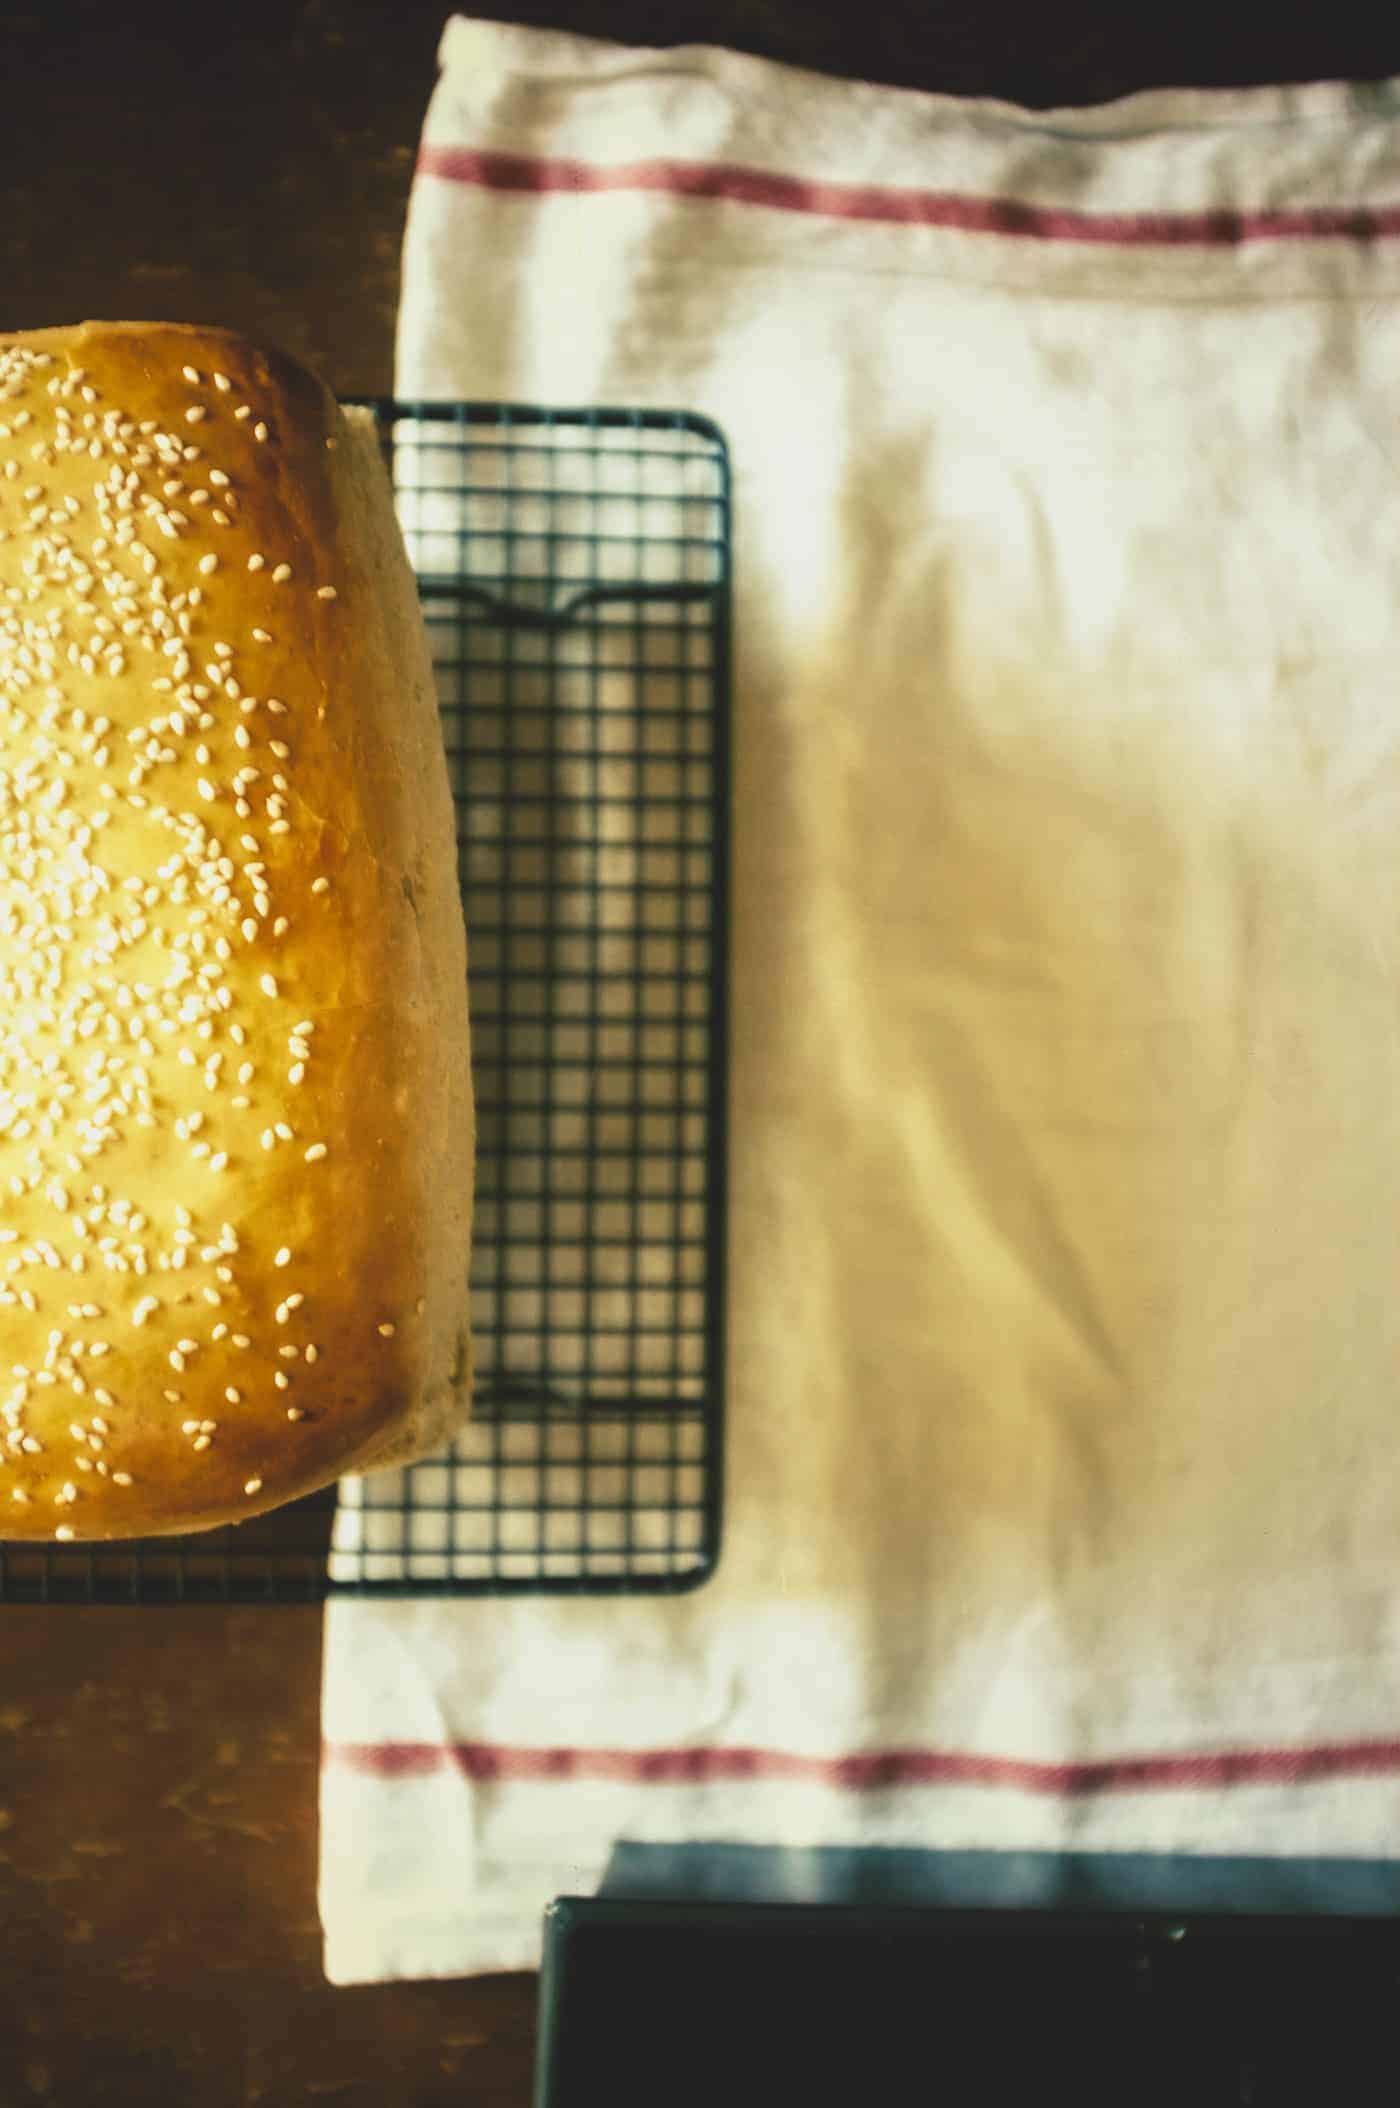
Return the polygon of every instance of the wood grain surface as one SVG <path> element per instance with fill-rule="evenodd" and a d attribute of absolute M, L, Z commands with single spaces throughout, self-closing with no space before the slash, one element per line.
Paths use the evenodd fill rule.
<path fill-rule="evenodd" d="M 0 2108 L 276 2107 L 325 2101 L 343 2108 L 523 2108 L 530 2096 L 534 1986 L 528 1977 L 332 1992 L 321 1977 L 315 1882 L 320 1616 L 316 1610 L 0 1610 Z M 310 362 L 342 393 L 389 390 L 402 220 L 445 0 L 241 0 L 237 6 L 34 3 L 0 10 L 6 118 L 0 141 L 0 327 L 26 327 L 99 315 L 223 322 L 269 338 Z M 1400 71 L 1400 33 L 1378 9 L 1373 26 L 1352 28 L 1332 9 L 1251 23 L 1243 10 L 1130 12 L 1018 0 L 901 0 L 874 10 L 827 0 L 541 0 L 495 13 L 633 42 L 719 42 L 832 72 L 1042 106 L 1099 101 L 1144 86 L 1379 76 Z"/>

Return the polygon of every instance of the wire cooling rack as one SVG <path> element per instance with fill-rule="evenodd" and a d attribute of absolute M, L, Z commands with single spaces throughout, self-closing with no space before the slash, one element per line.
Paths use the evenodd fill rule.
<path fill-rule="evenodd" d="M 679 1591 L 705 1580 L 718 1554 L 722 1457 L 730 516 L 727 453 L 717 428 L 690 413 L 375 402 L 432 646 L 458 823 L 459 867 L 468 926 L 478 1150 L 472 1296 L 476 1375 L 473 1421 L 447 1455 L 402 1471 L 371 1475 L 263 1518 L 203 1535 L 108 1546 L 0 1546 L 0 1600 L 113 1602 L 312 1600 L 332 1594 Z"/>

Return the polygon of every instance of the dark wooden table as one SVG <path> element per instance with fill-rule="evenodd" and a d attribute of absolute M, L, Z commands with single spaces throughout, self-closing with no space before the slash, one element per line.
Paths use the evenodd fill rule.
<path fill-rule="evenodd" d="M 530 2094 L 535 1984 L 527 1977 L 332 1992 L 321 1979 L 315 1881 L 320 1612 L 281 1610 L 0 1610 L 0 2108 L 35 2102 L 55 2108 L 276 2108 L 324 2100 L 349 2108 L 522 2108 Z M 3 9 L 5 125 L 0 141 L 0 329 L 107 315 L 225 322 L 283 343 L 344 392 L 388 391 L 402 216 L 447 0 L 240 0 L 239 8 L 34 0 L 29 10 Z M 1099 101 L 1145 86 L 1380 76 L 1400 71 L 1400 30 L 1352 28 L 1333 10 L 1253 28 L 1223 8 L 1130 21 L 1126 10 L 1003 0 L 901 0 L 877 9 L 813 0 L 543 0 L 498 14 L 638 42 L 712 41 L 835 72 L 1040 106 Z M 238 29 L 212 33 L 211 13 Z"/>

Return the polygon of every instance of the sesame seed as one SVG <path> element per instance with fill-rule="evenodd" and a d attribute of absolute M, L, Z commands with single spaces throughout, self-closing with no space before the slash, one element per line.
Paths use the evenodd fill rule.
<path fill-rule="evenodd" d="M 252 1497 L 262 1490 L 263 1480 L 258 1477 L 250 1478 L 245 1484 L 244 1489 L 245 1495 Z"/>
<path fill-rule="evenodd" d="M 231 1343 L 236 1349 L 246 1349 L 252 1344 L 249 1336 L 241 1334 L 232 1334 Z"/>
<path fill-rule="evenodd" d="M 255 626 L 250 633 L 255 641 L 265 644 L 272 641 L 271 634 L 260 627 Z"/>
<path fill-rule="evenodd" d="M 237 421 L 245 421 L 252 416 L 251 406 L 244 404 L 235 409 L 234 416 Z"/>
<path fill-rule="evenodd" d="M 309 1364 L 313 1364 L 319 1359 L 319 1350 L 314 1344 L 308 1344 L 304 1351 L 304 1359 Z"/>
<path fill-rule="evenodd" d="M 278 986 L 274 977 L 269 973 L 263 975 L 260 979 L 259 985 L 262 992 L 270 998 L 276 998 L 278 991 Z"/>
<path fill-rule="evenodd" d="M 386 1322 L 379 1325 L 377 1329 L 381 1337 L 388 1338 L 394 1337 L 396 1332 L 396 1326 L 391 1322 Z"/>
<path fill-rule="evenodd" d="M 232 383 L 227 375 L 216 371 L 211 375 L 215 386 L 221 393 L 226 393 L 230 390 Z"/>
<path fill-rule="evenodd" d="M 277 1388 L 285 1390 L 290 1387 L 290 1380 L 284 1372 L 279 1370 L 274 1372 L 274 1383 Z"/>
<path fill-rule="evenodd" d="M 225 1389 L 224 1395 L 227 1402 L 236 1405 L 241 1402 L 242 1394 L 236 1387 L 230 1386 Z"/>
<path fill-rule="evenodd" d="M 271 573 L 272 580 L 276 583 L 288 582 L 292 576 L 291 566 L 285 562 L 281 562 L 274 567 Z"/>
<path fill-rule="evenodd" d="M 186 364 L 182 368 L 182 376 L 193 385 L 199 385 L 201 381 L 201 374 L 191 365 Z"/>
<path fill-rule="evenodd" d="M 323 875 L 313 881 L 310 889 L 313 894 L 323 894 L 329 891 L 329 880 Z"/>
<path fill-rule="evenodd" d="M 128 1487 L 133 1484 L 133 1479 L 130 1473 L 123 1471 L 113 1471 L 111 1475 L 112 1483 L 119 1486 Z"/>
<path fill-rule="evenodd" d="M 304 1293 L 298 1292 L 286 1298 L 286 1308 L 290 1311 L 294 1311 L 303 1305 L 306 1299 Z"/>
<path fill-rule="evenodd" d="M 186 422 L 196 424 L 204 420 L 207 415 L 206 409 L 200 405 L 187 409 L 184 414 Z"/>
<path fill-rule="evenodd" d="M 199 1434 L 193 1442 L 192 1447 L 196 1452 L 206 1451 L 211 1445 L 211 1437 L 206 1434 Z"/>
<path fill-rule="evenodd" d="M 255 552 L 248 557 L 247 568 L 250 573 L 255 573 L 262 570 L 265 565 L 265 558 L 261 553 Z"/>
<path fill-rule="evenodd" d="M 305 1064 L 297 1061 L 288 1072 L 288 1082 L 294 1086 L 299 1086 L 305 1078 Z"/>
<path fill-rule="evenodd" d="M 73 1541 L 75 1533 L 72 1528 L 66 1525 L 58 1525 L 54 1532 L 55 1539 L 61 1541 Z"/>
<path fill-rule="evenodd" d="M 318 1143 L 309 1147 L 304 1153 L 304 1161 L 309 1163 L 323 1160 L 328 1154 L 327 1144 Z"/>
<path fill-rule="evenodd" d="M 269 429 L 266 423 L 259 420 L 254 426 L 254 437 L 260 443 L 265 442 L 269 436 Z"/>
<path fill-rule="evenodd" d="M 317 598 L 326 601 L 331 601 L 337 598 L 337 589 L 332 586 L 323 586 L 317 589 Z"/>
<path fill-rule="evenodd" d="M 288 1420 L 294 1422 L 303 1419 L 305 1416 L 304 1410 L 298 1407 L 293 1406 L 286 1408 L 286 1416 Z"/>
<path fill-rule="evenodd" d="M 275 1266 L 283 1267 L 290 1263 L 292 1255 L 290 1248 L 282 1247 L 277 1252 L 274 1259 Z"/>
<path fill-rule="evenodd" d="M 218 568 L 218 557 L 212 550 L 200 558 L 197 567 L 200 573 L 204 575 L 212 575 Z"/>

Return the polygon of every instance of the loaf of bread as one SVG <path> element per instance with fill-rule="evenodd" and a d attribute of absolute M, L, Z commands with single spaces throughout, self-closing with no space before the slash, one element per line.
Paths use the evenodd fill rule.
<path fill-rule="evenodd" d="M 205 328 L 100 323 L 0 337 L 0 1537 L 92 1540 L 197 1529 L 257 1514 L 366 1466 L 405 1461 L 446 1441 L 468 1401 L 467 1272 L 473 1146 L 463 934 L 451 796 L 423 626 L 371 415 L 343 410 L 309 373 L 230 334 Z"/>

